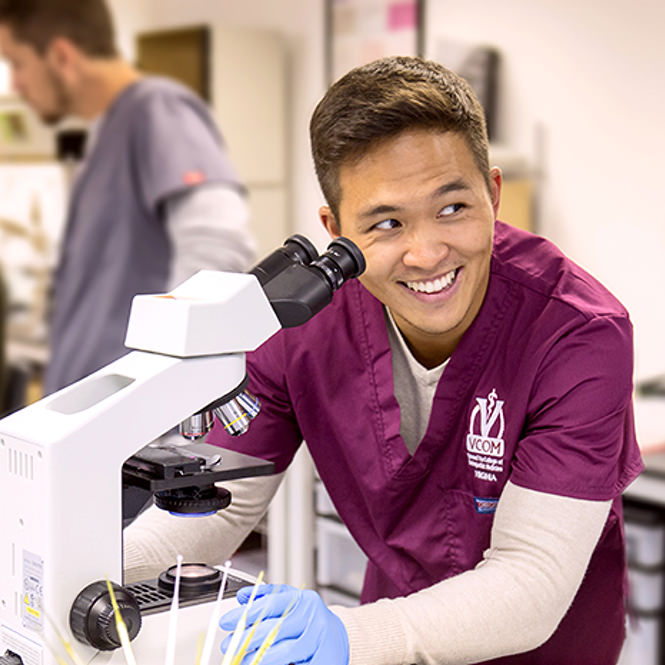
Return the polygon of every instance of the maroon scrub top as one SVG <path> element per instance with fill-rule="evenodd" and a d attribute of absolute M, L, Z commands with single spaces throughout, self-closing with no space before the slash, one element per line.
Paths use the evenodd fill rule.
<path fill-rule="evenodd" d="M 626 310 L 603 286 L 563 255 L 554 245 L 539 237 L 497 222 L 488 291 L 480 312 L 459 343 L 437 387 L 427 431 L 413 456 L 400 436 L 400 412 L 394 393 L 391 354 L 382 304 L 357 281 L 348 283 L 334 295 L 333 303 L 302 327 L 281 331 L 248 357 L 250 387 L 264 406 L 247 434 L 234 440 L 216 425 L 209 441 L 274 461 L 278 472 L 287 467 L 303 438 L 342 520 L 369 558 L 361 601 L 407 595 L 475 567 L 490 544 L 490 531 L 497 501 L 506 482 L 537 491 L 590 500 L 613 500 L 612 510 L 573 604 L 550 640 L 534 651 L 496 660 L 491 663 L 607 665 L 616 661 L 623 641 L 626 568 L 620 494 L 644 467 L 635 438 L 632 405 L 633 342 L 631 324 Z"/>

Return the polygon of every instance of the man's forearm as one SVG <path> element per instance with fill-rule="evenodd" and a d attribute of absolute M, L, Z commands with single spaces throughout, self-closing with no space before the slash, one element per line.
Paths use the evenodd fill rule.
<path fill-rule="evenodd" d="M 350 665 L 395 665 L 399 663 L 415 663 L 419 665 L 467 664 L 534 649 L 551 636 L 573 600 L 606 520 L 612 502 L 585 501 L 527 490 L 508 483 L 498 506 L 493 529 L 491 546 L 482 562 L 474 569 L 404 598 L 380 601 L 357 608 L 333 608 L 348 629 L 350 648 Z"/>

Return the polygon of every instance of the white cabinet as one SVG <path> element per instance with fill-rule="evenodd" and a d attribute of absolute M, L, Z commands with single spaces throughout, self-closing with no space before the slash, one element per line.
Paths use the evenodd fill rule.
<path fill-rule="evenodd" d="M 361 594 L 367 560 L 366 556 L 350 535 L 346 528 L 342 523 L 330 518 L 322 517 L 317 517 L 316 524 L 316 578 L 317 586 L 337 590 L 354 597 L 359 598 Z"/>
<path fill-rule="evenodd" d="M 367 556 L 357 544 L 337 515 L 335 508 L 322 482 L 318 478 L 315 482 L 316 529 L 316 562 L 315 571 L 316 586 L 328 603 L 349 606 L 357 605 L 361 594 L 367 562 Z"/>
<path fill-rule="evenodd" d="M 626 640 L 620 661 L 621 665 L 659 665 L 665 661 L 665 651 L 663 641 L 663 631 L 665 624 L 665 514 L 661 509 L 627 499 L 624 503 L 626 550 L 629 569 L 629 620 Z"/>
<path fill-rule="evenodd" d="M 281 245 L 290 232 L 287 171 L 287 119 L 288 113 L 286 52 L 282 37 L 273 31 L 238 27 L 211 26 L 211 101 L 214 114 L 227 142 L 232 161 L 248 188 L 253 230 L 257 239 L 259 258 Z"/>

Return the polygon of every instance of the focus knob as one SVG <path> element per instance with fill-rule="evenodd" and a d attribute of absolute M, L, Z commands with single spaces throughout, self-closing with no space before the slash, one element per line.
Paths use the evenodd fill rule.
<path fill-rule="evenodd" d="M 114 650 L 122 645 L 116 628 L 116 619 L 115 614 L 106 582 L 98 581 L 87 586 L 78 594 L 71 607 L 69 620 L 72 633 L 78 640 L 95 648 L 103 651 Z M 141 628 L 141 615 L 137 601 L 131 593 L 119 585 L 112 584 L 118 606 L 129 635 L 130 640 L 135 638 Z"/>

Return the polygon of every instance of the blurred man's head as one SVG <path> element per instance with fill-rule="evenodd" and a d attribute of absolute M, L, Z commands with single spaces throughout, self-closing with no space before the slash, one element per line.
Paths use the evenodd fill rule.
<path fill-rule="evenodd" d="M 16 90 L 46 123 L 53 124 L 73 111 L 75 105 L 76 83 L 80 73 L 80 63 L 85 60 L 112 60 L 117 58 L 113 25 L 109 10 L 103 0 L 0 0 L 0 50 L 11 66 L 13 84 Z"/>

